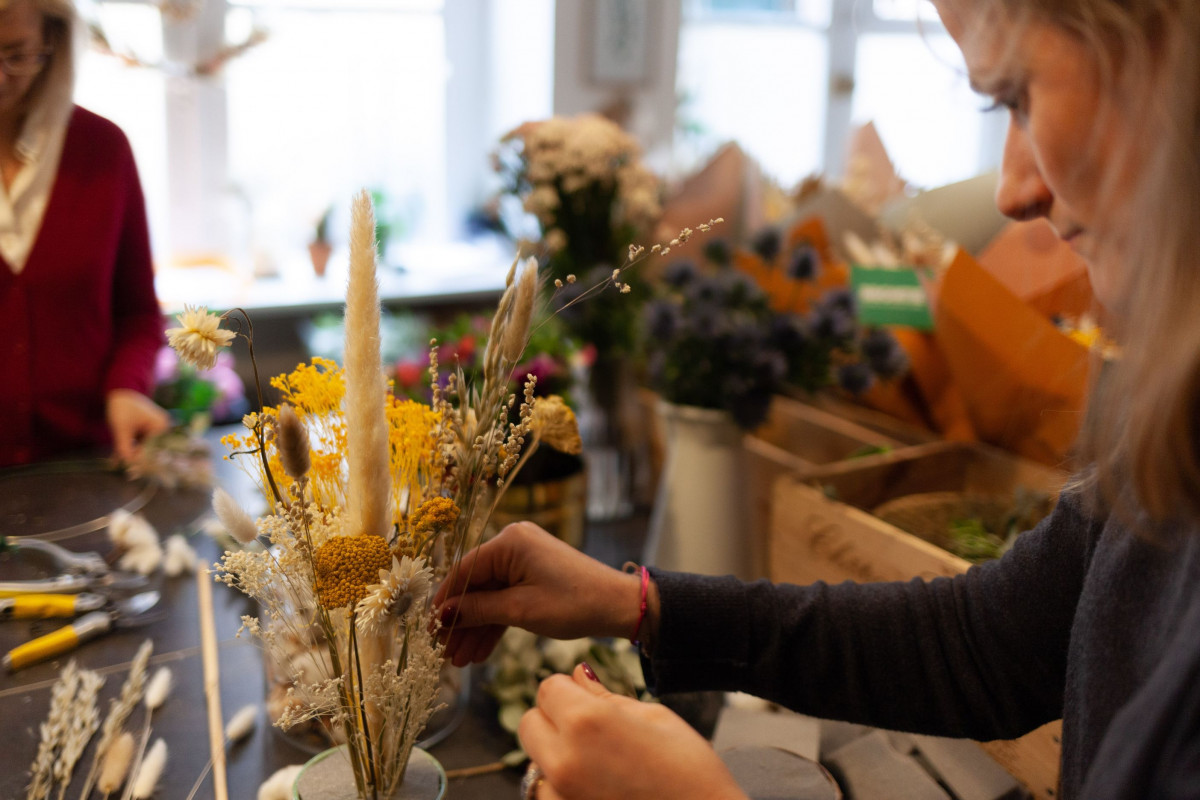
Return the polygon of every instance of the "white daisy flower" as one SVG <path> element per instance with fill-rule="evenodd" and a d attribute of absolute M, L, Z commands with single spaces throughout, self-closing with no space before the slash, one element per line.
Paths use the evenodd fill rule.
<path fill-rule="evenodd" d="M 433 572 L 422 558 L 414 559 L 406 555 L 399 559 L 394 555 L 391 570 L 379 570 L 380 582 L 367 587 L 367 595 L 356 605 L 357 627 L 360 632 L 366 634 L 380 634 L 388 630 L 388 623 L 394 618 L 402 619 L 414 607 L 419 608 L 423 606 L 432 588 Z"/>
<path fill-rule="evenodd" d="M 177 352 L 181 359 L 200 370 L 210 369 L 214 366 L 218 349 L 230 345 L 236 336 L 235 332 L 219 328 L 222 317 L 201 306 L 185 306 L 184 312 L 176 317 L 182 327 L 172 328 L 166 331 L 170 346 Z"/>

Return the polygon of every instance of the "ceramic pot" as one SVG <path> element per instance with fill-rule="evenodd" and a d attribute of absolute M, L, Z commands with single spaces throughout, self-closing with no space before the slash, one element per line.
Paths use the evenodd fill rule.
<path fill-rule="evenodd" d="M 747 580 L 757 577 L 760 533 L 746 530 L 745 458 L 742 443 L 743 433 L 727 412 L 689 406 L 682 406 L 660 401 L 658 409 L 665 435 L 666 457 L 651 517 L 645 558 L 647 563 L 666 569 L 713 575 L 732 574 Z"/>
<path fill-rule="evenodd" d="M 350 762 L 344 747 L 338 747 L 321 752 L 305 764 L 293 785 L 292 800 L 364 800 L 358 795 Z M 439 762 L 430 754 L 419 748 L 414 748 L 410 756 L 403 783 L 397 792 L 382 800 L 441 800 L 445 797 L 447 782 L 445 773 Z"/>

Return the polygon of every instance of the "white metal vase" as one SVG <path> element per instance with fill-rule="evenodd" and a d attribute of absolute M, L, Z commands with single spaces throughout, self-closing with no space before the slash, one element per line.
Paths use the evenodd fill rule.
<path fill-rule="evenodd" d="M 756 578 L 756 532 L 747 531 L 745 471 L 742 431 L 727 412 L 659 401 L 658 409 L 664 432 L 666 455 L 651 518 L 645 556 L 647 563 L 664 569 L 714 575 L 732 574 L 744 579 Z"/>

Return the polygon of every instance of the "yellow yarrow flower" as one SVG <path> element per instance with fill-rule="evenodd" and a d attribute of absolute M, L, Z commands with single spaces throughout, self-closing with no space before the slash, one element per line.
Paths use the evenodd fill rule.
<path fill-rule="evenodd" d="M 393 555 L 382 537 L 371 535 L 353 535 L 349 536 L 333 536 L 315 550 L 313 557 L 316 575 L 316 590 L 319 604 L 329 609 L 342 608 L 355 605 L 366 596 L 368 586 L 378 582 L 379 570 L 387 570 L 391 565 Z"/>
<path fill-rule="evenodd" d="M 427 534 L 447 530 L 453 526 L 460 513 L 459 509 L 450 498 L 442 497 L 434 497 L 421 504 L 410 520 L 412 530 L 416 533 Z"/>

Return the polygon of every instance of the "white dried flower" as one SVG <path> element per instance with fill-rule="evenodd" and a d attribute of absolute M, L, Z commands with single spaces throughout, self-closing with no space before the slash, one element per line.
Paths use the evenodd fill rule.
<path fill-rule="evenodd" d="M 550 667 L 559 673 L 568 673 L 574 668 L 576 664 L 585 659 L 593 642 L 589 637 L 571 640 L 565 640 L 547 639 L 542 649 L 545 660 Z"/>
<path fill-rule="evenodd" d="M 620 288 L 620 293 L 627 294 L 631 292 L 631 286 L 628 284 L 623 284 Z"/>
<path fill-rule="evenodd" d="M 566 233 L 560 228 L 553 228 L 545 233 L 543 240 L 546 247 L 551 253 L 556 253 L 564 249 L 568 243 L 568 238 Z"/>
<path fill-rule="evenodd" d="M 292 788 L 298 775 L 302 769 L 302 765 L 294 765 L 280 769 L 270 776 L 260 787 L 257 793 L 257 800 L 292 800 Z"/>
<path fill-rule="evenodd" d="M 169 667 L 162 666 L 154 673 L 147 685 L 144 700 L 146 708 L 152 711 L 160 707 L 165 701 L 172 687 L 172 673 Z"/>
<path fill-rule="evenodd" d="M 181 327 L 166 330 L 170 346 L 176 351 L 182 360 L 200 370 L 211 369 L 215 364 L 218 349 L 230 345 L 236 336 L 235 332 L 219 328 L 222 317 L 208 311 L 206 307 L 186 305 L 183 314 L 176 315 Z"/>
<path fill-rule="evenodd" d="M 432 586 L 433 573 L 422 558 L 414 559 L 406 555 L 399 559 L 393 556 L 391 570 L 379 570 L 380 583 L 367 587 L 367 594 L 357 605 L 356 610 L 358 630 L 364 633 L 381 633 L 387 630 L 388 622 L 394 618 L 402 618 L 412 607 L 422 608 Z"/>
<path fill-rule="evenodd" d="M 236 743 L 250 734 L 255 728 L 258 715 L 258 706 L 254 704 L 248 704 L 240 709 L 230 718 L 225 727 L 225 738 L 232 743 Z"/>
<path fill-rule="evenodd" d="M 137 772 L 133 785 L 132 797 L 136 800 L 146 800 L 153 795 L 166 764 L 168 754 L 166 745 L 163 739 L 159 737 L 151 747 Z"/>
<path fill-rule="evenodd" d="M 257 538 L 258 532 L 256 523 L 224 489 L 218 488 L 214 491 L 213 504 L 214 510 L 221 523 L 232 536 L 239 542 L 243 544 L 248 544 Z"/>
<path fill-rule="evenodd" d="M 194 572 L 198 561 L 197 555 L 181 534 L 175 534 L 167 538 L 165 543 L 164 572 L 170 577 L 177 577 L 185 573 Z"/>
<path fill-rule="evenodd" d="M 108 795 L 114 793 L 124 782 L 133 758 L 135 744 L 133 735 L 127 731 L 121 733 L 118 737 L 108 748 L 104 755 L 96 788 L 102 793 Z"/>

